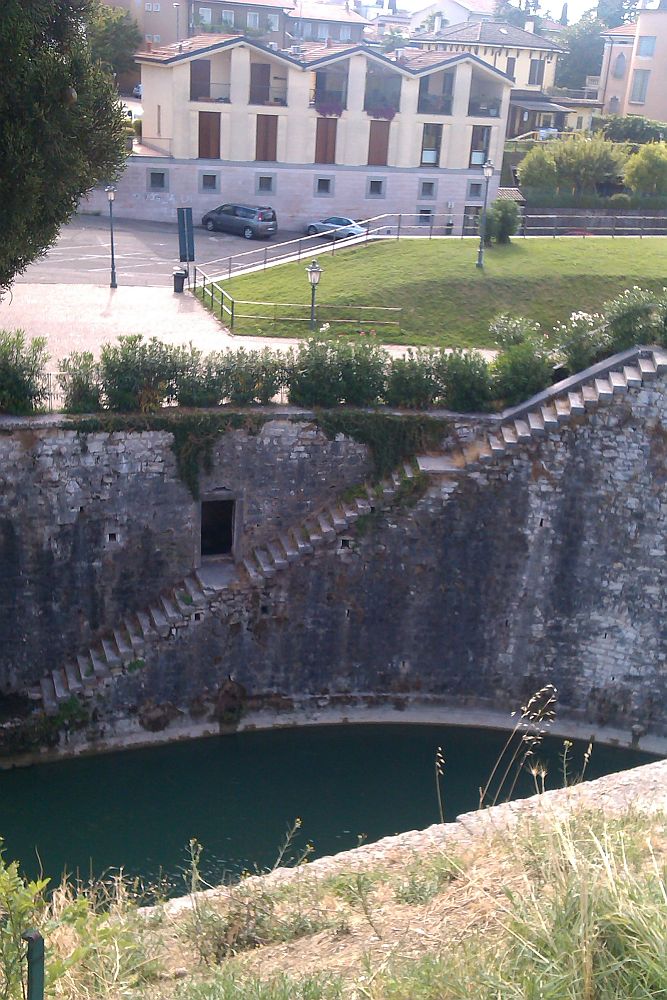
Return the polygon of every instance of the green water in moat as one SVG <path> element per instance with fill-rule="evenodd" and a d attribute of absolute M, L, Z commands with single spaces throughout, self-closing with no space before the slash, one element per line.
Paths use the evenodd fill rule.
<path fill-rule="evenodd" d="M 355 847 L 362 834 L 367 841 L 432 824 L 438 820 L 434 783 L 434 754 L 440 745 L 446 760 L 443 786 L 447 819 L 477 807 L 479 786 L 483 785 L 508 734 L 492 731 L 428 725 L 360 725 L 253 732 L 59 762 L 0 772 L 0 832 L 8 859 L 18 859 L 26 872 L 34 876 L 41 870 L 55 878 L 65 869 L 85 875 L 121 867 L 150 881 L 165 873 L 175 882 L 175 893 L 183 890 L 182 874 L 188 841 L 195 837 L 204 847 L 204 873 L 214 881 L 248 868 L 271 866 L 288 827 L 297 816 L 303 821 L 293 855 L 309 841 L 315 845 L 315 857 Z M 586 775 L 595 777 L 656 759 L 648 755 L 596 745 Z M 561 787 L 562 739 L 549 739 L 539 756 L 549 761 L 548 787 Z M 580 767 L 584 745 L 574 743 L 573 768 Z M 519 791 L 529 795 L 533 785 L 527 775 Z"/>

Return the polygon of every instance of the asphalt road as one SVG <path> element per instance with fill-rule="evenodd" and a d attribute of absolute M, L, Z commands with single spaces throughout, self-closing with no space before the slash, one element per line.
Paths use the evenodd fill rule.
<path fill-rule="evenodd" d="M 110 278 L 111 252 L 109 219 L 98 216 L 78 216 L 62 230 L 59 239 L 41 260 L 31 265 L 17 280 L 31 283 L 108 284 Z M 114 218 L 114 243 L 117 285 L 143 286 L 171 284 L 173 268 L 179 265 L 177 224 L 156 223 Z M 306 237 L 303 233 L 283 230 L 274 238 L 268 240 L 248 241 L 239 236 L 208 232 L 200 227 L 195 227 L 195 260 L 208 274 L 217 275 L 244 268 L 285 252 L 275 249 L 277 244 L 300 238 L 301 251 L 308 255 L 324 242 L 320 239 Z"/>

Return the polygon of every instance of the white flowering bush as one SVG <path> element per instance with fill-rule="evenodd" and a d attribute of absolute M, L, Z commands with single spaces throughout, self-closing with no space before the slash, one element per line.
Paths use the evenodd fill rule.
<path fill-rule="evenodd" d="M 565 365 L 571 374 L 582 371 L 611 352 L 611 338 L 605 317 L 598 313 L 574 312 L 566 323 L 558 324 L 553 330 L 553 343 L 556 354 Z"/>
<path fill-rule="evenodd" d="M 518 344 L 521 344 L 528 340 L 534 339 L 540 336 L 540 324 L 523 316 L 513 316 L 503 313 L 496 316 L 490 324 L 489 330 L 497 346 L 503 350 Z"/>

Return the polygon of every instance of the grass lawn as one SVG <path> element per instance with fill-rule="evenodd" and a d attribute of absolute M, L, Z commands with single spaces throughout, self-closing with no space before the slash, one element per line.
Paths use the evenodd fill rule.
<path fill-rule="evenodd" d="M 625 288 L 636 284 L 651 288 L 667 286 L 667 238 L 515 239 L 510 246 L 486 248 L 484 271 L 475 267 L 477 244 L 472 240 L 410 240 L 381 242 L 349 249 L 337 248 L 335 256 L 323 255 L 319 262 L 324 270 L 317 294 L 317 303 L 337 305 L 336 312 L 323 311 L 318 317 L 318 325 L 334 315 L 348 318 L 355 305 L 401 306 L 401 328 L 377 326 L 381 314 L 369 314 L 362 326 L 375 329 L 381 342 L 435 346 L 494 347 L 488 332 L 489 321 L 500 312 L 521 314 L 539 321 L 547 331 L 575 311 L 594 311 Z M 304 303 L 298 314 L 307 317 L 310 291 L 304 269 L 307 260 L 224 282 L 224 288 L 237 299 L 279 303 Z M 235 333 L 272 336 L 307 336 L 307 322 L 276 322 L 254 318 L 236 320 Z M 331 325 L 331 334 L 355 333 L 360 323 L 354 317 L 350 326 Z M 270 313 L 267 307 L 237 306 L 237 313 Z"/>

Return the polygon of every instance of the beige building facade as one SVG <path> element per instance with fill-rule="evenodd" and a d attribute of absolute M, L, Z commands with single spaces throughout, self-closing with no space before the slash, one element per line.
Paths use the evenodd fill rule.
<path fill-rule="evenodd" d="M 601 76 L 601 96 L 604 113 L 623 115 L 634 114 L 660 121 L 667 121 L 667 9 L 643 9 L 638 11 L 637 22 L 604 32 L 605 46 Z"/>
<path fill-rule="evenodd" d="M 246 38 L 201 36 L 175 46 L 139 53 L 144 88 L 143 147 L 152 157 L 131 156 L 116 197 L 115 211 L 143 218 L 173 219 L 178 206 L 191 205 L 196 216 L 226 201 L 274 206 L 282 227 L 298 229 L 310 220 L 339 214 L 363 219 L 386 213 L 409 213 L 428 226 L 435 217 L 472 218 L 479 214 L 484 194 L 483 163 L 490 158 L 497 167 L 489 189 L 492 198 L 498 185 L 512 81 L 471 53 L 416 52 L 395 62 L 360 45 L 303 45 L 298 55 L 276 52 Z"/>

